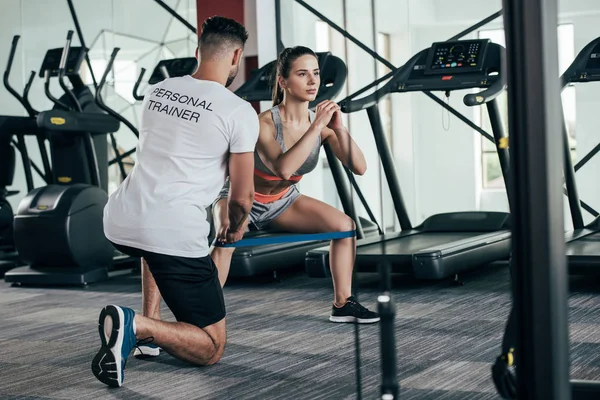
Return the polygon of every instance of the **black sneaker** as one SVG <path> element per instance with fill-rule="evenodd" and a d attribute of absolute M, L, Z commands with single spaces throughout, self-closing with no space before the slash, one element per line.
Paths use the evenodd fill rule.
<path fill-rule="evenodd" d="M 356 301 L 355 296 L 350 296 L 344 306 L 339 308 L 334 305 L 332 308 L 332 312 L 329 318 L 330 322 L 345 323 L 351 322 L 366 323 L 372 323 L 379 322 L 380 318 L 378 314 L 369 310 Z"/>

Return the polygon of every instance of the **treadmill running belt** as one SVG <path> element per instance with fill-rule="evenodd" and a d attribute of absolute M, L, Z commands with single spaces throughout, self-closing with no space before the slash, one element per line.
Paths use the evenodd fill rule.
<path fill-rule="evenodd" d="M 600 264 L 600 232 L 594 234 L 586 236 L 572 242 L 568 242 L 566 245 L 566 253 L 569 258 L 574 257 L 590 256 L 591 257 L 598 257 L 597 264 Z"/>
<path fill-rule="evenodd" d="M 600 264 L 600 232 L 585 236 L 576 240 L 566 243 L 566 252 L 570 274 L 580 274 L 584 275 L 586 274 L 597 275 Z"/>
<path fill-rule="evenodd" d="M 467 232 L 463 233 L 451 232 L 436 232 L 434 233 L 423 233 L 394 239 L 383 242 L 379 242 L 357 248 L 357 258 L 361 255 L 379 255 L 383 254 L 394 255 L 392 254 L 409 256 L 412 260 L 412 254 L 424 249 L 455 241 L 461 240 L 480 234 L 476 232 Z"/>

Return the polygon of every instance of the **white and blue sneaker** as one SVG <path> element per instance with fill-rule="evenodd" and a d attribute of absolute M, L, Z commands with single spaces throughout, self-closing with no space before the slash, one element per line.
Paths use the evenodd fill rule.
<path fill-rule="evenodd" d="M 112 305 L 108 305 L 100 312 L 98 328 L 102 345 L 99 351 L 92 361 L 92 371 L 96 378 L 107 385 L 113 387 L 118 387 L 122 386 L 124 379 L 124 370 L 128 357 L 133 349 L 136 345 L 136 336 L 134 330 L 134 322 L 135 312 L 129 308 Z"/>
<path fill-rule="evenodd" d="M 134 357 L 142 359 L 147 358 L 156 357 L 160 355 L 161 348 L 148 342 L 154 339 L 153 338 L 142 340 L 137 342 L 136 347 L 134 353 Z"/>

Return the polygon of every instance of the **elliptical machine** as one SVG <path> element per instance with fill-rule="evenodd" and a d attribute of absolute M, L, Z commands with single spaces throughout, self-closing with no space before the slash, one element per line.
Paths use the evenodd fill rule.
<path fill-rule="evenodd" d="M 8 137 L 4 138 L 0 137 L 0 251 L 3 257 L 7 253 L 14 253 L 13 228 L 13 210 L 7 198 L 20 192 L 17 191 L 11 191 L 7 189 L 13 182 L 15 170 L 15 161 L 16 157 L 14 148 L 12 146 Z"/>
<path fill-rule="evenodd" d="M 32 168 L 36 170 L 47 185 L 51 174 L 47 151 L 44 143 L 45 133 L 38 128 L 35 119 L 38 113 L 29 103 L 28 96 L 31 85 L 36 73 L 32 71 L 21 96 L 11 85 L 9 79 L 20 36 L 16 35 L 13 38 L 6 68 L 3 75 L 3 82 L 7 91 L 14 96 L 25 109 L 29 116 L 0 116 L 0 277 L 4 276 L 5 272 L 15 267 L 19 261 L 14 243 L 13 226 L 13 209 L 9 201 L 9 197 L 17 195 L 20 191 L 7 189 L 13 184 L 16 161 L 16 149 L 20 152 L 28 192 L 34 190 Z M 32 134 L 37 136 L 39 149 L 43 164 L 43 170 L 30 160 L 25 140 L 25 134 Z"/>
<path fill-rule="evenodd" d="M 107 170 L 98 166 L 107 166 L 107 145 L 106 134 L 117 132 L 120 122 L 105 113 L 96 105 L 93 93 L 84 85 L 78 73 L 86 51 L 83 47 L 70 47 L 73 31 L 69 31 L 65 48 L 48 50 L 39 75 L 45 77 L 45 93 L 55 104 L 52 112 L 40 113 L 35 120 L 39 128 L 48 130 L 47 135 L 50 146 L 52 165 L 52 181 L 50 185 L 34 189 L 20 202 L 14 220 L 14 236 L 16 248 L 22 261 L 29 265 L 6 272 L 5 281 L 15 284 L 30 285 L 82 285 L 108 279 L 108 269 L 112 264 L 114 249 L 104 235 L 102 223 L 103 209 L 108 199 L 107 189 Z M 50 77 L 58 77 L 58 81 L 65 94 L 60 98 L 54 98 L 49 89 Z M 74 88 L 70 90 L 64 81 L 66 75 Z"/>

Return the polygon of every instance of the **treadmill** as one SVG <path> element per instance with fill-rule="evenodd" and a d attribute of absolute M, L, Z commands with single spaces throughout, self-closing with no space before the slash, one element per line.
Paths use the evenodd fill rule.
<path fill-rule="evenodd" d="M 257 246 L 249 246 L 237 247 L 233 254 L 229 277 L 247 277 L 289 268 L 298 267 L 302 268 L 305 255 L 308 250 L 328 244 L 330 240 L 320 241 L 296 242 Z M 320 101 L 334 99 L 341 91 L 347 76 L 346 64 L 341 59 L 328 52 L 317 52 L 321 77 L 321 85 L 316 99 L 308 106 L 313 109 Z M 345 213 L 350 216 L 356 223 L 359 237 L 370 236 L 381 231 L 375 220 L 373 215 L 365 202 L 362 203 L 368 210 L 371 220 L 358 218 L 351 202 L 345 200 L 350 191 L 341 171 L 345 169 L 325 144 L 325 150 L 334 178 L 340 196 Z M 254 71 L 250 77 L 235 93 L 248 102 L 262 101 L 271 101 L 273 79 L 275 75 L 276 61 L 272 61 L 261 68 Z M 244 239 L 253 238 L 291 235 L 287 232 L 259 231 L 251 231 L 245 235 Z M 349 179 L 354 184 L 350 172 Z"/>
<path fill-rule="evenodd" d="M 385 136 L 377 103 L 391 93 L 442 91 L 449 95 L 451 91 L 478 88 L 485 89 L 477 93 L 469 93 L 462 98 L 466 106 L 486 105 L 490 119 L 504 180 L 508 182 L 509 158 L 506 134 L 502 126 L 499 109 L 495 99 L 506 87 L 503 71 L 504 48 L 486 39 L 439 42 L 413 56 L 406 64 L 395 71 L 387 83 L 372 94 L 358 100 L 344 99 L 340 104 L 342 111 L 346 113 L 367 110 L 368 115 L 402 232 L 357 240 L 356 269 L 362 272 L 375 272 L 379 263 L 384 260 L 391 264 L 392 272 L 412 274 L 416 279 L 435 280 L 456 276 L 460 273 L 496 261 L 509 258 L 511 246 L 510 217 L 509 213 L 480 211 L 443 213 L 430 216 L 418 226 L 413 227 L 404 204 L 391 152 Z M 320 277 L 330 275 L 329 262 L 329 248 L 322 247 L 307 252 L 305 266 L 309 276 Z"/>
<path fill-rule="evenodd" d="M 565 122 L 563 123 L 564 145 L 564 165 L 565 169 L 564 174 L 567 187 L 567 192 L 574 229 L 566 234 L 566 252 L 570 274 L 598 274 L 600 270 L 600 218 L 596 212 L 596 217 L 589 225 L 584 226 L 576 183 L 575 172 L 594 156 L 600 149 L 600 144 L 581 160 L 577 167 L 573 167 L 568 141 L 568 135 Z M 562 89 L 570 84 L 579 83 L 595 82 L 600 81 L 600 37 L 591 42 L 581 50 L 567 70 L 561 76 Z"/>

